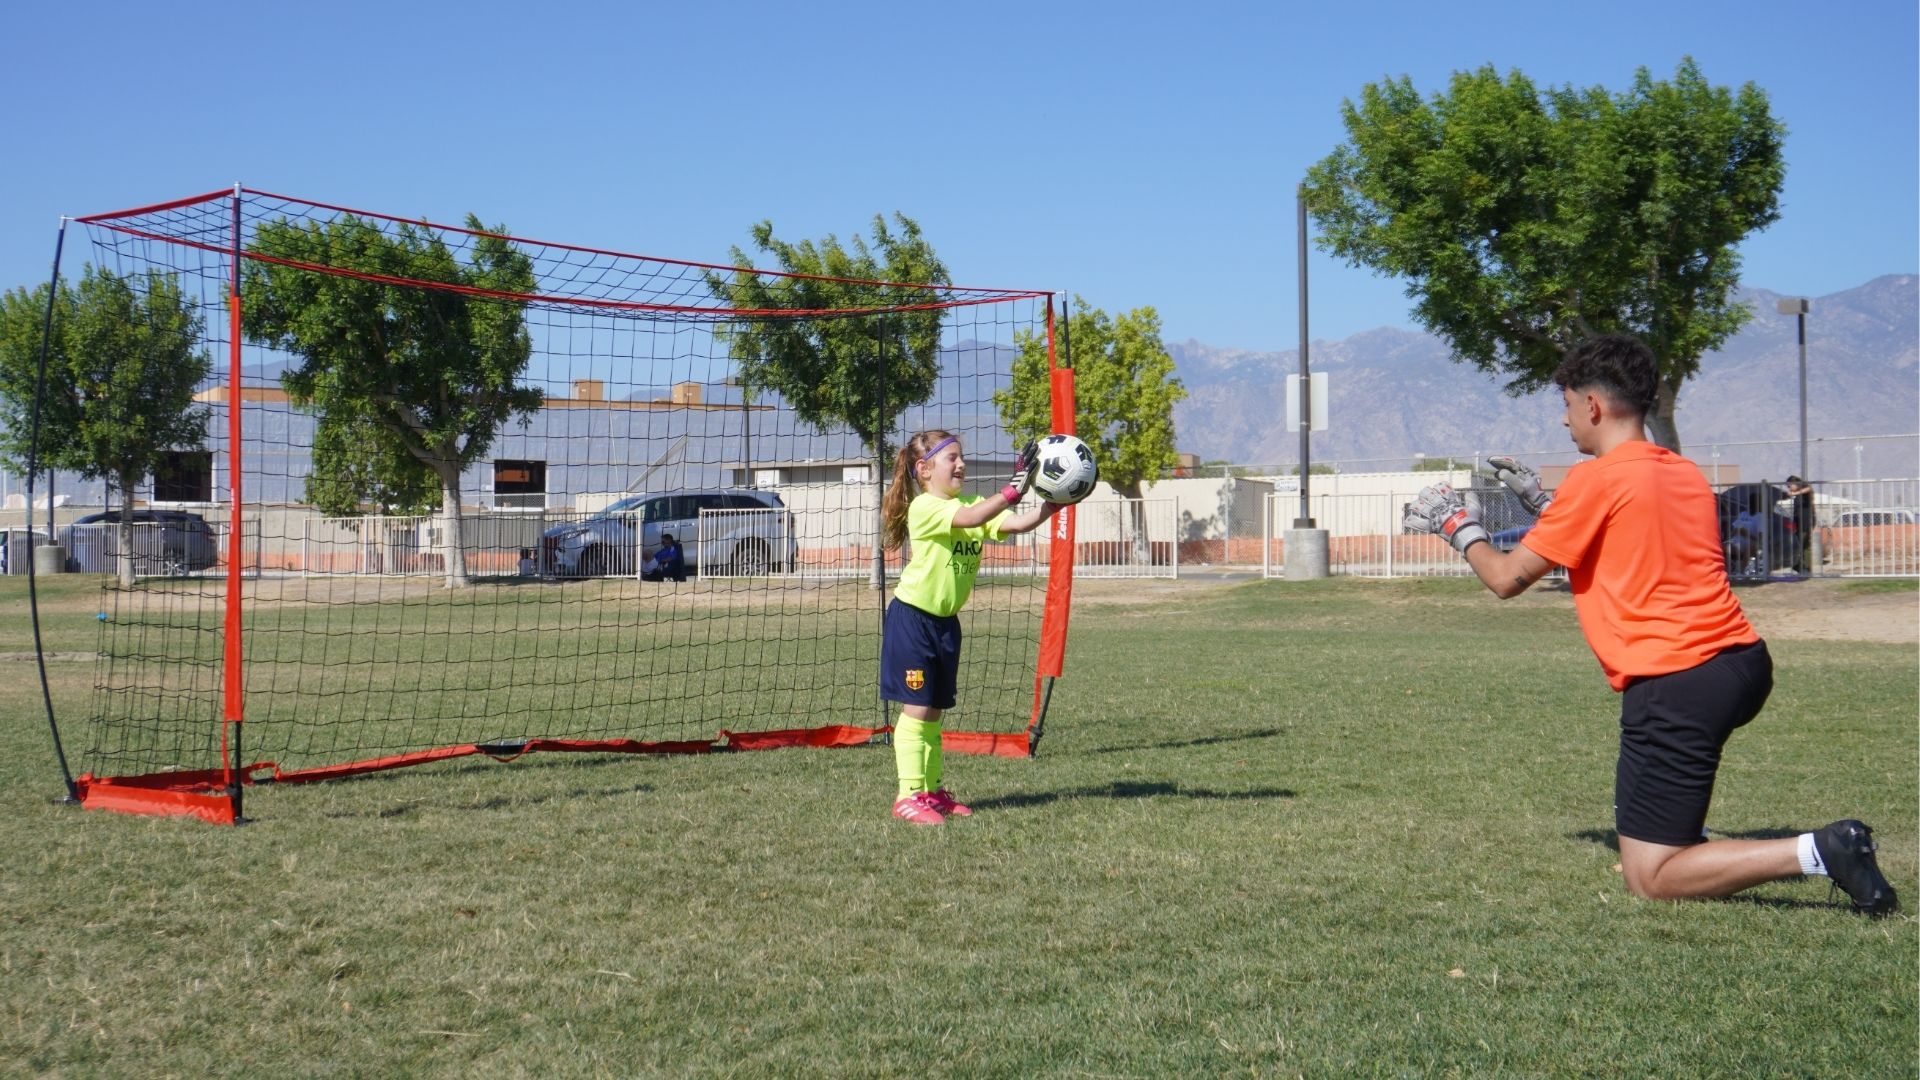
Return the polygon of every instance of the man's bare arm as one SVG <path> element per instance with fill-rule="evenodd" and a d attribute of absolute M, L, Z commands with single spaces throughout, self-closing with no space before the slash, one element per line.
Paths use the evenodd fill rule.
<path fill-rule="evenodd" d="M 1504 599 L 1519 595 L 1551 571 L 1553 564 L 1528 548 L 1523 543 L 1506 552 L 1499 551 L 1489 543 L 1475 543 L 1464 552 L 1466 561 L 1487 588 L 1497 596 Z"/>

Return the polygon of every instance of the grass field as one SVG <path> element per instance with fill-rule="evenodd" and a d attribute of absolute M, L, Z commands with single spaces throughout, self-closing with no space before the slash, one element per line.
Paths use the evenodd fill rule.
<path fill-rule="evenodd" d="M 1825 881 L 1784 881 L 1728 902 L 1668 904 L 1630 898 L 1614 870 L 1610 808 L 1616 708 L 1560 592 L 1499 603 L 1465 581 L 1082 586 L 1068 659 L 1038 760 L 948 757 L 948 781 L 978 814 L 940 829 L 915 829 L 888 818 L 893 762 L 885 750 L 788 751 L 681 758 L 538 756 L 510 765 L 471 761 L 250 795 L 243 829 L 62 808 L 18 579 L 0 581 L 0 832 L 10 853 L 0 880 L 0 1072 L 82 1076 L 1296 1076 L 1914 1076 L 1920 937 L 1911 915 L 1869 922 L 1830 902 Z M 1721 836 L 1773 836 L 1856 815 L 1876 825 L 1884 866 L 1910 909 L 1920 904 L 1915 647 L 1781 635 L 1757 612 L 1779 667 L 1773 703 L 1731 743 L 1710 825 Z M 92 595 L 63 581 L 49 592 L 48 646 L 66 653 L 93 648 Z M 1808 583 L 1828 621 L 1844 625 L 1852 604 L 1915 605 L 1912 583 L 1855 587 Z M 61 693 L 84 692 L 92 667 L 67 659 L 52 664 Z M 1796 587 L 1768 585 L 1770 608 Z"/>

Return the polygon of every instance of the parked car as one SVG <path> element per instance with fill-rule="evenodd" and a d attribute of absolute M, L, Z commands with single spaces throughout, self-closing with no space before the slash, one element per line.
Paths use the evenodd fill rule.
<path fill-rule="evenodd" d="M 1920 523 L 1920 516 L 1913 508 L 1868 508 L 1840 512 L 1831 523 L 1834 528 L 1848 528 L 1903 525 L 1910 526 Z"/>
<path fill-rule="evenodd" d="M 672 534 L 684 549 L 688 571 L 754 576 L 792 568 L 798 556 L 792 517 L 778 493 L 751 489 L 718 488 L 625 496 L 585 520 L 551 527 L 542 534 L 542 562 L 545 572 L 561 576 L 632 576 L 660 546 L 662 534 Z M 700 536 L 701 511 L 745 511 L 737 514 L 708 515 L 708 536 Z"/>
<path fill-rule="evenodd" d="M 131 514 L 131 545 L 136 573 L 177 575 L 209 569 L 218 563 L 218 543 L 210 524 L 197 513 L 174 510 L 135 509 Z M 119 555 L 121 511 L 114 510 L 80 516 L 67 531 L 66 545 L 78 571 L 114 573 Z M 98 540 L 86 539 L 90 534 Z"/>

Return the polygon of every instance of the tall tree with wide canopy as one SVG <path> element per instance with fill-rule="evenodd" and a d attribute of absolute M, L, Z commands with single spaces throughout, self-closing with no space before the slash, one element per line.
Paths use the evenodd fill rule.
<path fill-rule="evenodd" d="M 885 454 L 884 439 L 904 410 L 929 400 L 937 384 L 941 310 L 898 310 L 852 318 L 821 317 L 748 320 L 722 329 L 747 390 L 778 392 L 802 421 L 823 430 L 838 423 L 854 431 L 868 447 Z M 731 251 L 735 274 L 706 274 L 710 291 L 731 307 L 743 310 L 840 311 L 922 307 L 937 297 L 919 286 L 952 284 L 947 272 L 914 220 L 896 212 L 897 234 L 879 214 L 872 221 L 872 245 L 856 234 L 849 249 L 835 236 L 794 244 L 775 238 L 770 220 L 752 226 L 755 249 L 774 258 L 785 277 L 758 273 L 751 257 L 737 246 Z"/>
<path fill-rule="evenodd" d="M 1543 389 L 1567 348 L 1591 334 L 1624 331 L 1645 339 L 1660 361 L 1660 382 L 1648 432 L 1661 446 L 1681 448 L 1674 417 L 1680 388 L 1698 369 L 1701 357 L 1737 331 L 1753 313 L 1730 297 L 1739 280 L 1738 241 L 1777 220 L 1785 128 L 1771 117 L 1766 94 L 1750 82 L 1736 91 L 1710 85 L 1688 58 L 1669 81 L 1654 81 L 1643 67 L 1626 93 L 1564 87 L 1541 91 L 1517 70 L 1502 79 L 1491 66 L 1454 74 L 1447 92 L 1423 100 L 1407 78 L 1368 85 L 1342 108 L 1348 140 L 1308 171 L 1306 201 L 1321 231 L 1317 244 L 1352 264 L 1406 279 L 1416 321 L 1451 344 L 1457 358 L 1507 379 L 1509 393 Z"/>
<path fill-rule="evenodd" d="M 475 235 L 462 260 L 434 229 L 401 224 L 388 234 L 372 221 L 347 214 L 326 223 L 281 221 L 261 225 L 250 251 L 277 261 L 248 260 L 242 277 L 242 324 L 247 336 L 293 354 L 300 361 L 281 378 L 294 404 L 321 414 L 321 438 L 316 440 L 314 472 L 338 478 L 361 477 L 370 487 L 350 493 L 352 501 L 379 498 L 381 485 L 409 480 L 396 457 L 402 451 L 432 471 L 439 483 L 447 585 L 467 584 L 460 515 L 462 471 L 486 454 L 506 422 L 516 419 L 525 425 L 544 402 L 541 391 L 521 384 L 533 350 L 520 297 L 531 294 L 535 281 L 531 260 L 515 248 L 502 227 L 487 229 L 471 214 L 465 224 Z M 369 448 L 344 435 L 354 429 L 377 433 L 381 443 Z"/>
<path fill-rule="evenodd" d="M 785 242 L 775 237 L 771 220 L 751 227 L 755 248 L 773 259 L 785 276 L 758 273 L 751 257 L 737 246 L 731 250 L 734 274 L 707 273 L 707 286 L 718 299 L 736 310 L 879 312 L 852 318 L 825 315 L 815 318 L 746 319 L 720 330 L 738 369 L 744 394 L 768 389 L 780 395 L 802 421 L 823 431 L 838 424 L 854 431 L 876 459 L 883 484 L 890 464 L 888 439 L 903 412 L 932 398 L 940 371 L 939 350 L 943 311 L 924 307 L 939 295 L 921 286 L 951 285 L 948 271 L 913 220 L 896 211 L 893 230 L 883 215 L 874 215 L 870 243 L 854 234 L 850 250 L 831 234 L 820 241 Z M 883 552 L 875 545 L 872 580 L 877 586 L 884 572 Z"/>
<path fill-rule="evenodd" d="M 203 322 L 173 275 L 153 272 L 129 278 L 88 265 L 74 288 L 60 282 L 54 301 L 43 386 L 40 377 L 40 358 L 50 287 L 9 290 L 0 303 L 0 455 L 11 470 L 26 472 L 36 390 L 42 390 L 37 466 L 75 471 L 87 479 L 104 479 L 120 494 L 123 514 L 116 570 L 123 586 L 134 583 L 134 550 L 128 517 L 136 488 L 168 451 L 204 449 L 208 410 L 193 403 L 194 391 L 210 372 L 211 360 L 201 348 Z"/>
<path fill-rule="evenodd" d="M 1177 463 L 1172 408 L 1188 394 L 1161 339 L 1160 319 L 1154 307 L 1142 307 L 1111 317 L 1076 295 L 1061 336 L 1069 346 L 1075 386 L 1075 432 L 1087 443 L 1100 467 L 1101 478 L 1126 499 L 1140 499 L 1143 484 Z M 1040 335 L 1023 331 L 1015 334 L 1018 350 L 1008 387 L 993 394 L 1004 428 L 1018 445 L 1051 432 L 1051 380 L 1047 341 Z M 1141 554 L 1145 551 L 1144 507 L 1134 505 L 1134 545 Z"/>

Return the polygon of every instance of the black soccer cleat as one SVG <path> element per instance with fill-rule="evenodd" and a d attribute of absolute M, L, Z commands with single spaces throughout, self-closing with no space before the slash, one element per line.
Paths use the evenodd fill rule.
<path fill-rule="evenodd" d="M 1898 911 L 1899 905 L 1895 891 L 1878 868 L 1871 828 L 1857 820 L 1847 819 L 1833 823 L 1813 833 L 1815 846 L 1833 885 L 1848 895 L 1855 910 L 1877 918 Z"/>

